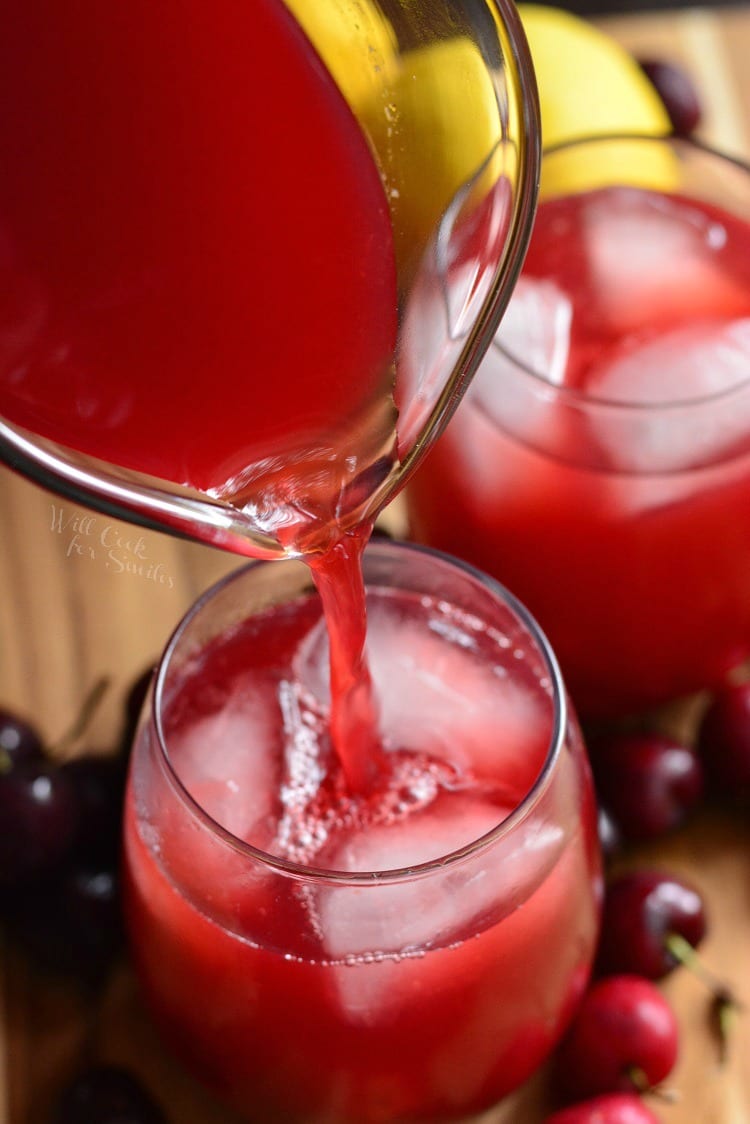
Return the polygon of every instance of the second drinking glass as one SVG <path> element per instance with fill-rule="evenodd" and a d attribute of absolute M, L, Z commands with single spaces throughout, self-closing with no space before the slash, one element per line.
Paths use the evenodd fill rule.
<path fill-rule="evenodd" d="M 501 579 L 527 604 L 551 639 L 579 712 L 592 717 L 635 711 L 718 683 L 750 650 L 750 168 L 695 141 L 619 138 L 585 140 L 545 154 L 540 208 L 526 265 L 504 322 L 456 418 L 409 490 L 413 537 L 467 559 Z"/>

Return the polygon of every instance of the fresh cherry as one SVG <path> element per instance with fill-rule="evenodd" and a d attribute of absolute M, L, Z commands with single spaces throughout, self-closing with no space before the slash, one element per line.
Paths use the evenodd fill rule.
<path fill-rule="evenodd" d="M 74 792 L 79 811 L 75 845 L 76 853 L 88 861 L 113 861 L 119 853 L 126 772 L 125 764 L 120 757 L 91 754 L 69 760 L 61 768 Z"/>
<path fill-rule="evenodd" d="M 597 968 L 602 973 L 634 973 L 653 979 L 661 978 L 679 964 L 691 971 L 710 990 L 712 1019 L 721 1060 L 727 1055 L 733 1019 L 742 1006 L 730 987 L 714 975 L 700 959 L 696 950 L 705 935 L 707 926 L 704 902 L 698 890 L 683 879 L 656 871 L 641 870 L 626 873 L 610 881 L 605 898 Z"/>
<path fill-rule="evenodd" d="M 112 1066 L 99 1066 L 79 1075 L 63 1092 L 53 1118 L 54 1124 L 166 1124 L 166 1117 L 161 1107 L 135 1076 L 123 1068 Z"/>
<path fill-rule="evenodd" d="M 697 744 L 705 772 L 709 790 L 723 799 L 746 806 L 750 805 L 750 682 L 742 682 L 726 686 L 717 693 L 705 712 L 699 727 Z"/>
<path fill-rule="evenodd" d="M 679 827 L 698 804 L 703 794 L 703 771 L 699 758 L 690 748 L 663 735 L 655 733 L 635 734 L 614 734 L 597 739 L 591 746 L 592 765 L 600 801 L 610 814 L 625 840 L 634 841 L 653 839 Z"/>
<path fill-rule="evenodd" d="M 0 775 L 7 773 L 19 763 L 41 758 L 43 753 L 43 745 L 39 735 L 32 725 L 5 709 L 0 708 Z"/>
<path fill-rule="evenodd" d="M 643 1091 L 656 1086 L 670 1073 L 677 1059 L 678 1047 L 678 1027 L 673 1011 L 653 983 L 634 975 L 620 975 L 604 979 L 593 985 L 584 997 L 557 1055 L 560 1083 L 564 1093 L 573 1100 L 609 1093 Z"/>
<path fill-rule="evenodd" d="M 78 809 L 73 788 L 62 770 L 49 761 L 35 759 L 22 762 L 10 772 L 0 776 L 0 889 L 15 888 L 59 868 L 69 855 L 77 831 Z"/>
<path fill-rule="evenodd" d="M 599 971 L 608 974 L 635 974 L 655 980 L 664 976 L 685 959 L 680 953 L 686 944 L 695 949 L 706 934 L 706 915 L 702 897 L 698 890 L 682 879 L 654 870 L 633 870 L 612 879 L 607 888 L 604 904 L 598 959 Z"/>
<path fill-rule="evenodd" d="M 123 943 L 117 870 L 110 865 L 71 865 L 57 875 L 17 896 L 7 920 L 10 931 L 37 967 L 54 974 L 63 974 L 87 985 L 97 986 L 105 979 Z"/>
<path fill-rule="evenodd" d="M 659 1119 L 635 1094 L 623 1093 L 597 1097 L 556 1112 L 546 1118 L 544 1124 L 659 1124 Z"/>
<path fill-rule="evenodd" d="M 688 136 L 693 133 L 701 122 L 702 114 L 700 102 L 694 83 L 686 71 L 676 64 L 664 60 L 650 59 L 641 59 L 639 65 L 657 91 L 667 112 L 674 133 L 679 136 Z"/>

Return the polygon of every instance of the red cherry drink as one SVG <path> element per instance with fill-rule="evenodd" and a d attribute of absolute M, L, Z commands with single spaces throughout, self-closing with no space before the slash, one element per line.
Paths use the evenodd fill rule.
<path fill-rule="evenodd" d="M 452 1119 L 486 1107 L 527 1078 L 555 1043 L 584 988 L 596 932 L 598 871 L 592 794 L 575 722 L 564 718 L 547 656 L 522 615 L 482 578 L 442 558 L 394 544 L 373 544 L 365 554 L 368 619 L 367 659 L 377 710 L 377 753 L 366 790 L 353 792 L 331 743 L 328 631 L 307 573 L 289 580 L 285 562 L 255 564 L 197 605 L 166 654 L 155 701 L 156 721 L 145 722 L 135 747 L 126 825 L 127 904 L 137 965 L 154 1015 L 196 1074 L 255 1120 L 354 1122 Z"/>
<path fill-rule="evenodd" d="M 246 493 L 261 507 L 255 521 L 289 545 L 315 521 L 324 530 L 345 487 L 378 460 L 391 456 L 394 440 L 393 363 L 397 323 L 396 275 L 390 214 L 376 163 L 351 111 L 282 0 L 208 4 L 198 0 L 138 0 L 118 6 L 87 0 L 72 7 L 45 0 L 15 5 L 0 43 L 0 291 L 0 416 L 52 441 L 106 462 L 240 503 Z"/>
<path fill-rule="evenodd" d="M 579 711 L 594 715 L 641 709 L 718 681 L 750 651 L 750 345 L 750 224 L 733 213 L 684 197 L 631 188 L 606 188 L 541 204 L 524 272 L 497 337 L 456 416 L 409 489 L 413 537 L 468 559 L 501 579 L 526 603 L 550 637 Z M 725 168 L 728 184 L 741 172 Z"/>

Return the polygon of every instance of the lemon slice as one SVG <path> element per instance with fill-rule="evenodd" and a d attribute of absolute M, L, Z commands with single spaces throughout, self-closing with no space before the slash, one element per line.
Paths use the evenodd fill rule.
<path fill-rule="evenodd" d="M 502 135 L 498 98 L 491 76 L 477 46 L 465 36 L 412 49 L 403 54 L 392 77 L 363 108 L 362 119 L 377 154 L 382 170 L 393 215 L 397 255 L 401 263 L 414 262 L 435 232 L 439 222 L 459 189 L 473 182 L 479 199 L 484 181 L 488 187 L 497 174 L 494 159 L 500 159 L 498 144 Z"/>
<path fill-rule="evenodd" d="M 523 3 L 518 9 L 527 36 L 539 88 L 544 149 L 569 140 L 602 134 L 635 133 L 660 136 L 669 133 L 669 117 L 659 96 L 633 56 L 620 43 L 588 21 L 558 8 Z M 650 144 L 597 147 L 561 154 L 544 162 L 540 195 L 560 194 L 619 183 L 672 191 L 680 182 L 676 161 L 668 146 Z"/>

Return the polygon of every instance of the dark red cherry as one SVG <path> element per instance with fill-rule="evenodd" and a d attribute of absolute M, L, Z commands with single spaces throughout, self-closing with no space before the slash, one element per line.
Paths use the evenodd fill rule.
<path fill-rule="evenodd" d="M 624 839 L 631 841 L 654 839 L 681 826 L 700 802 L 703 792 L 703 769 L 699 758 L 690 748 L 661 734 L 647 733 L 643 734 L 617 734 L 595 740 L 591 747 L 592 765 L 600 801 L 612 817 Z"/>
<path fill-rule="evenodd" d="M 123 1068 L 112 1066 L 99 1066 L 79 1075 L 63 1092 L 53 1118 L 53 1124 L 166 1124 L 165 1113 L 150 1093 L 133 1074 Z"/>
<path fill-rule="evenodd" d="M 32 725 L 6 709 L 0 708 L 0 774 L 7 773 L 19 763 L 41 758 L 43 754 L 43 744 L 40 736 Z"/>
<path fill-rule="evenodd" d="M 9 773 L 0 776 L 0 888 L 14 888 L 57 869 L 68 857 L 75 838 L 78 821 L 78 809 L 72 786 L 62 771 L 52 763 L 44 760 L 29 760 L 21 763 Z"/>
<path fill-rule="evenodd" d="M 543 1124 L 659 1124 L 659 1119 L 643 1102 L 636 1094 L 621 1093 L 597 1097 L 556 1112 L 546 1118 Z"/>
<path fill-rule="evenodd" d="M 18 895 L 7 919 L 9 930 L 36 966 L 50 973 L 72 977 L 84 984 L 95 986 L 104 980 L 122 947 L 123 939 L 120 905 L 118 871 L 110 865 L 74 865 L 65 868 L 56 875 Z"/>
<path fill-rule="evenodd" d="M 706 934 L 707 926 L 704 902 L 699 891 L 683 879 L 655 870 L 633 870 L 610 880 L 605 894 L 598 960 L 598 971 L 609 974 L 631 973 L 655 980 L 664 976 L 681 962 L 676 941 L 684 941 L 696 949 Z"/>
<path fill-rule="evenodd" d="M 715 695 L 704 715 L 699 727 L 698 738 L 698 748 L 705 772 L 709 789 L 716 795 L 733 803 L 750 805 L 750 681 L 726 686 Z"/>
<path fill-rule="evenodd" d="M 613 1092 L 633 1092 L 656 1086 L 672 1071 L 678 1055 L 678 1026 L 671 1008 L 654 984 L 635 975 L 618 975 L 596 982 L 584 997 L 557 1055 L 559 1080 L 563 1090 L 570 1099 L 577 1100 Z"/>
<path fill-rule="evenodd" d="M 674 133 L 686 137 L 693 133 L 701 122 L 702 111 L 697 91 L 694 82 L 686 71 L 676 64 L 664 60 L 650 59 L 642 59 L 640 63 L 641 68 L 654 86 L 664 105 Z"/>
<path fill-rule="evenodd" d="M 79 810 L 75 847 L 77 854 L 88 861 L 112 861 L 119 854 L 126 771 L 124 761 L 119 757 L 92 754 L 70 760 L 61 767 L 74 792 Z"/>

